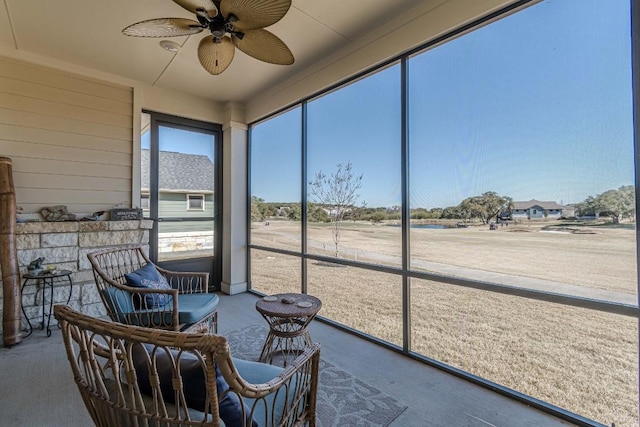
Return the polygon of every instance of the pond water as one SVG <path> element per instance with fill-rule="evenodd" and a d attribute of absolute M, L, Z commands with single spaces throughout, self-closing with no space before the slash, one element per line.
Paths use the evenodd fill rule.
<path fill-rule="evenodd" d="M 441 224 L 412 224 L 411 223 L 410 228 L 425 229 L 441 229 L 456 228 L 454 227 Z M 401 227 L 401 225 L 399 224 L 390 224 L 387 226 L 396 227 Z"/>

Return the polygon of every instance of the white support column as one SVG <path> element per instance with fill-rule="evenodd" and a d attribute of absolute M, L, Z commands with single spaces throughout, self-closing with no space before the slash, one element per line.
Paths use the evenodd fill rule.
<path fill-rule="evenodd" d="M 247 220 L 246 216 L 247 204 L 246 190 L 247 186 L 247 161 L 248 149 L 247 126 L 244 122 L 244 109 L 234 104 L 229 104 L 223 127 L 223 198 L 222 227 L 223 231 L 222 242 L 222 277 L 221 288 L 224 293 L 231 295 L 247 291 Z"/>

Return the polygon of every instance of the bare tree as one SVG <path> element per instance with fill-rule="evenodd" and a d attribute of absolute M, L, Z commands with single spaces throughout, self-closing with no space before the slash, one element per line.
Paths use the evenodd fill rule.
<path fill-rule="evenodd" d="M 310 187 L 310 195 L 313 201 L 330 209 L 329 215 L 332 226 L 333 239 L 335 246 L 335 256 L 339 258 L 339 246 L 342 222 L 349 211 L 353 210 L 360 196 L 358 192 L 362 185 L 363 174 L 357 175 L 353 173 L 351 161 L 344 164 L 338 163 L 336 172 L 332 173 L 328 176 L 321 171 L 317 172 L 314 180 L 309 183 Z"/>

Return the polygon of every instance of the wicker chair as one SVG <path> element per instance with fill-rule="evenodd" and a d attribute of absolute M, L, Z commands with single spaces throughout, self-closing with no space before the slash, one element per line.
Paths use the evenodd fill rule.
<path fill-rule="evenodd" d="M 87 409 L 97 426 L 243 426 L 275 427 L 315 425 L 320 348 L 318 344 L 310 345 L 285 369 L 271 365 L 232 358 L 226 338 L 218 335 L 176 332 L 126 325 L 85 315 L 65 305 L 55 305 L 54 314 L 60 324 L 67 354 L 75 380 Z M 199 403 L 193 403 L 194 397 Z"/>
<path fill-rule="evenodd" d="M 124 274 L 132 273 L 152 263 L 139 245 L 127 245 L 86 254 L 92 266 L 96 284 L 110 320 L 130 325 L 189 332 L 217 332 L 217 306 L 220 298 L 213 293 L 208 293 L 209 274 L 205 272 L 175 272 L 166 270 L 156 266 L 155 268 L 167 281 L 170 289 L 130 287 Z M 163 304 L 147 303 L 150 298 L 162 299 Z"/>

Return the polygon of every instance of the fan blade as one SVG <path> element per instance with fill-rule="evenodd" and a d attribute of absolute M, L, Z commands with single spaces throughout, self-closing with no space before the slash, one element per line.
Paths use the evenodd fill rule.
<path fill-rule="evenodd" d="M 221 43 L 214 43 L 214 39 L 213 36 L 207 36 L 200 41 L 198 49 L 198 57 L 202 66 L 210 73 L 214 75 L 220 74 L 229 66 L 233 59 L 235 51 L 232 41 L 227 37 L 222 37 Z"/>
<path fill-rule="evenodd" d="M 231 13 L 239 19 L 234 23 L 235 28 L 239 30 L 250 30 L 262 28 L 269 26 L 275 23 L 285 16 L 291 5 L 291 0 L 222 0 L 220 6 L 221 11 L 224 17 L 228 18 Z"/>
<path fill-rule="evenodd" d="M 123 29 L 122 33 L 128 36 L 145 37 L 168 37 L 189 35 L 198 33 L 203 30 L 201 24 L 196 21 L 180 18 L 159 18 L 144 21 L 133 24 Z"/>
<path fill-rule="evenodd" d="M 197 9 L 202 9 L 206 10 L 210 17 L 212 18 L 218 15 L 218 10 L 216 6 L 212 0 L 172 0 L 176 3 L 187 10 L 193 13 L 196 13 Z"/>
<path fill-rule="evenodd" d="M 236 47 L 245 53 L 259 60 L 270 63 L 284 65 L 289 65 L 294 63 L 294 58 L 292 53 L 283 41 L 272 33 L 264 29 L 258 29 L 254 30 L 249 30 L 244 33 L 242 40 L 235 36 L 231 36 Z"/>

